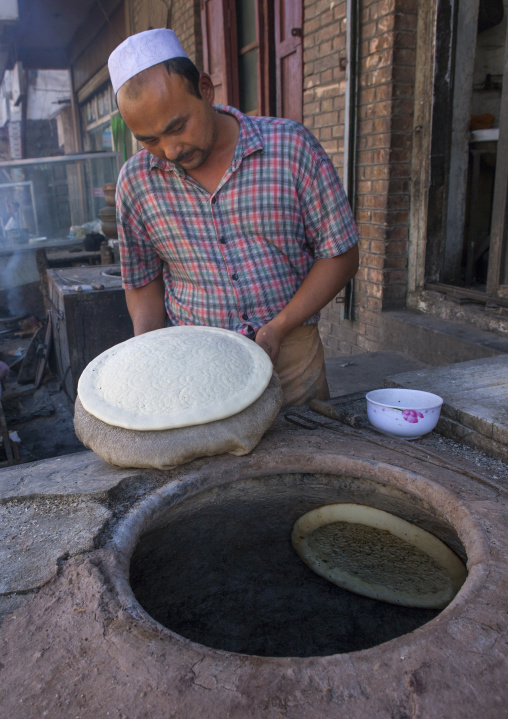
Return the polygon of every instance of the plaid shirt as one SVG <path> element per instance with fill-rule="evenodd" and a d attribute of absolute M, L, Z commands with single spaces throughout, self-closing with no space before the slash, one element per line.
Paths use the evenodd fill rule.
<path fill-rule="evenodd" d="M 212 196 L 181 169 L 167 161 L 159 160 L 143 148 L 123 166 L 117 185 L 117 209 L 123 284 L 125 289 L 140 288 L 164 272 L 166 309 L 171 323 L 177 325 L 206 325 L 226 328 L 248 336 L 272 319 L 287 305 L 307 275 L 315 259 L 337 256 L 351 248 L 358 241 L 356 227 L 343 188 L 331 161 L 313 135 L 303 126 L 291 120 L 245 116 L 234 108 L 217 106 L 219 110 L 234 115 L 240 123 L 240 135 L 231 165 Z M 306 324 L 316 323 L 320 315 L 314 315 Z"/>

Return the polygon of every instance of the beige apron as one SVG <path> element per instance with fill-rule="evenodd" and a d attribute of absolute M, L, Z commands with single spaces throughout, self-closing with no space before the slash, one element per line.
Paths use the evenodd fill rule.
<path fill-rule="evenodd" d="M 326 376 L 324 361 L 324 350 L 316 324 L 297 327 L 287 335 L 281 346 L 278 361 L 275 368 L 282 385 L 284 400 L 284 407 L 307 403 L 313 398 L 325 400 L 330 397 Z"/>

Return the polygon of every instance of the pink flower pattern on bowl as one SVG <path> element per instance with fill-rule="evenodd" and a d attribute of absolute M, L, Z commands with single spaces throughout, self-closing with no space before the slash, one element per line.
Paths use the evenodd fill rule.
<path fill-rule="evenodd" d="M 423 418 L 424 416 L 420 411 L 408 409 L 402 410 L 402 416 L 404 420 L 412 424 L 417 423 L 419 418 Z"/>

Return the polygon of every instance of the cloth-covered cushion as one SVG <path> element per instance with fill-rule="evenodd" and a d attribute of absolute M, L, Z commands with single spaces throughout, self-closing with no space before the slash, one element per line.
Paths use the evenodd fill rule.
<path fill-rule="evenodd" d="M 274 372 L 267 388 L 255 402 L 242 411 L 227 418 L 203 424 L 172 429 L 140 431 L 127 429 L 107 424 L 85 410 L 78 397 L 75 403 L 74 425 L 77 437 L 86 446 L 108 463 L 123 467 L 165 469 L 187 463 L 196 458 L 228 453 L 240 456 L 249 453 L 259 442 L 274 420 L 282 406 L 282 392 L 278 376 Z"/>

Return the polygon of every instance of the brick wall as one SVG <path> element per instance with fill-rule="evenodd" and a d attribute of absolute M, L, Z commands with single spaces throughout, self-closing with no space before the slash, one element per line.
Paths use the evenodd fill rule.
<path fill-rule="evenodd" d="M 342 305 L 333 300 L 323 311 L 320 328 L 327 356 L 377 350 L 381 310 L 405 306 L 407 275 L 407 248 L 409 228 L 410 172 L 412 138 L 417 8 L 417 0 L 361 0 L 360 7 L 358 125 L 356 164 L 355 214 L 360 236 L 361 265 L 354 282 L 354 321 L 341 320 Z M 342 175 L 343 155 L 345 72 L 341 68 L 341 60 L 346 54 L 346 3 L 321 0 L 306 0 L 304 15 L 304 122 L 314 133 L 331 156 L 338 171 Z"/>
<path fill-rule="evenodd" d="M 130 17 L 130 35 L 139 32 L 155 27 L 169 27 L 175 31 L 185 50 L 199 68 L 202 63 L 202 49 L 200 23 L 200 0 L 174 0 L 170 2 L 163 0 L 126 0 Z"/>
<path fill-rule="evenodd" d="M 191 59 L 200 70 L 203 65 L 202 46 L 200 22 L 200 0 L 174 0 L 172 7 L 172 20 L 171 25 L 178 37 L 182 45 Z"/>
<path fill-rule="evenodd" d="M 341 68 L 341 59 L 346 57 L 346 0 L 338 2 L 327 0 L 306 0 L 304 7 L 304 24 L 303 57 L 304 66 L 303 107 L 304 123 L 314 134 L 332 159 L 336 168 L 342 173 L 344 146 L 345 81 L 345 70 Z"/>

